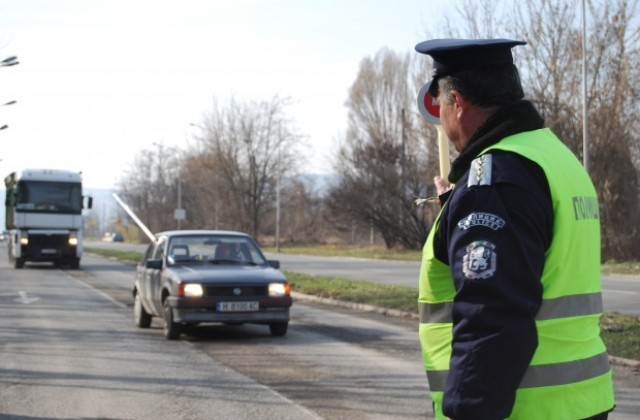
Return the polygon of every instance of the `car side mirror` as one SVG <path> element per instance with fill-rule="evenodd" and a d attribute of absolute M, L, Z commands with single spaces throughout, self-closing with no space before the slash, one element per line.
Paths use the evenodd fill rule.
<path fill-rule="evenodd" d="M 148 259 L 146 263 L 146 268 L 151 269 L 162 269 L 162 259 Z"/>
<path fill-rule="evenodd" d="M 280 267 L 280 261 L 278 260 L 269 260 L 267 261 L 269 265 L 269 266 L 275 269 L 279 269 Z"/>

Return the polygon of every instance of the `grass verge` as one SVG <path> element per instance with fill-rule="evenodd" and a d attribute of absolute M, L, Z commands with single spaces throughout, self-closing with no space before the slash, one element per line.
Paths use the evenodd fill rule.
<path fill-rule="evenodd" d="M 612 313 L 605 313 L 600 320 L 601 332 L 602 337 L 607 347 L 609 354 L 620 357 L 636 360 L 640 360 L 640 317 L 625 315 L 614 312 Z"/>
<path fill-rule="evenodd" d="M 322 256 L 337 256 L 358 258 L 383 259 L 411 261 L 421 261 L 422 255 L 422 250 L 407 250 L 387 249 L 382 246 L 366 246 L 326 245 L 291 245 L 281 246 L 279 252 L 289 254 L 313 255 Z M 640 261 L 619 262 L 613 261 L 607 261 L 601 265 L 602 274 L 617 274 L 640 275 Z M 276 252 L 276 248 L 271 246 L 264 246 L 263 250 L 267 252 Z"/>
<path fill-rule="evenodd" d="M 133 251 L 125 251 L 108 249 L 93 247 L 84 247 L 84 251 L 90 253 L 116 259 L 122 261 L 132 262 L 136 262 L 140 261 L 142 257 L 142 253 Z"/>
<path fill-rule="evenodd" d="M 294 291 L 312 295 L 346 301 L 366 304 L 413 313 L 417 313 L 417 302 L 418 292 L 416 288 L 404 286 L 384 285 L 323 276 L 315 276 L 285 271 L 284 273 L 291 284 Z"/>
<path fill-rule="evenodd" d="M 293 287 L 293 290 L 302 293 L 346 301 L 367 304 L 417 314 L 417 289 L 411 287 L 376 284 L 362 281 L 355 281 L 331 277 L 309 275 L 285 271 L 286 275 Z M 640 317 L 621 314 L 615 313 L 605 313 L 600 322 L 602 336 L 610 355 L 636 360 L 640 360 Z M 135 263 L 141 259 L 141 252 L 127 252 L 97 248 L 86 247 L 85 251 L 95 254 Z"/>
<path fill-rule="evenodd" d="M 331 245 L 303 245 L 289 246 L 281 246 L 279 252 L 289 254 L 324 256 L 336 256 L 357 258 L 384 259 L 408 261 L 421 261 L 422 252 L 419 250 L 389 250 L 382 246 L 370 246 L 364 247 Z M 276 247 L 262 246 L 264 252 L 276 252 Z"/>

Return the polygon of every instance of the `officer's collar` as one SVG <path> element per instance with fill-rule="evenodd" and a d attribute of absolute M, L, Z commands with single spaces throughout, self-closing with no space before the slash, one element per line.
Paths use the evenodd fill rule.
<path fill-rule="evenodd" d="M 498 110 L 487 119 L 476 131 L 470 139 L 466 146 L 452 164 L 448 178 L 449 182 L 454 184 L 466 173 L 469 168 L 471 163 L 484 149 L 497 143 L 506 137 L 522 132 L 530 131 L 543 128 L 545 122 L 531 102 L 523 100 L 502 107 Z"/>

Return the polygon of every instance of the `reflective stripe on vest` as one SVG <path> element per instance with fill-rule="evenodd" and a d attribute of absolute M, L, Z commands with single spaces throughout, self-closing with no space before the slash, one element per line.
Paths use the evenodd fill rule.
<path fill-rule="evenodd" d="M 544 299 L 535 320 L 546 320 L 577 316 L 601 314 L 603 310 L 602 305 L 602 296 L 600 292 L 559 297 L 550 299 Z M 452 302 L 429 303 L 423 302 L 419 302 L 420 323 L 452 323 Z"/>
<path fill-rule="evenodd" d="M 607 353 L 605 352 L 585 359 L 542 365 L 535 365 L 528 368 L 525 375 L 520 383 L 519 388 L 527 388 L 553 386 L 569 384 L 597 377 L 607 373 L 610 369 L 610 365 Z M 430 391 L 444 391 L 448 370 L 427 371 Z"/>

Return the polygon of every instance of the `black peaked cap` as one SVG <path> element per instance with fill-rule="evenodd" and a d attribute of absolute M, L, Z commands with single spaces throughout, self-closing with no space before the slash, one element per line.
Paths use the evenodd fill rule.
<path fill-rule="evenodd" d="M 527 42 L 501 38 L 499 39 L 435 39 L 424 41 L 416 45 L 415 49 L 420 53 L 430 55 L 433 59 L 433 79 L 455 73 L 464 70 L 492 65 L 513 63 L 511 48 L 518 45 L 525 45 Z M 436 83 L 432 83 L 435 89 Z"/>

